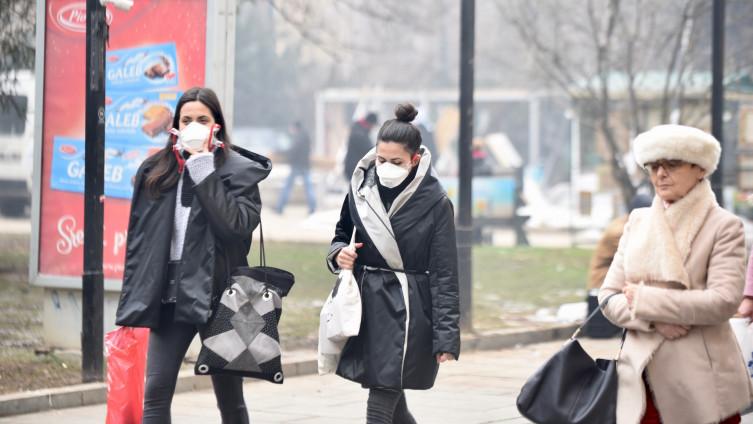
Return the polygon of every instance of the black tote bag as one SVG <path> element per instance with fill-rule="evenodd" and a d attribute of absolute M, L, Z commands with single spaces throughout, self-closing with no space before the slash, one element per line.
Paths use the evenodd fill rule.
<path fill-rule="evenodd" d="M 235 269 L 206 327 L 201 330 L 202 346 L 194 370 L 197 375 L 225 374 L 257 378 L 280 384 L 284 381 L 281 363 L 281 349 L 279 341 L 278 325 L 282 311 L 281 298 L 287 295 L 294 283 L 294 276 L 288 271 L 266 266 L 266 257 L 264 248 L 263 231 L 260 223 L 260 267 L 240 267 Z"/>
<path fill-rule="evenodd" d="M 522 388 L 516 402 L 518 410 L 525 418 L 540 424 L 612 424 L 616 422 L 616 410 L 618 385 L 617 360 L 594 359 L 583 349 L 576 337 L 581 330 L 596 313 L 605 305 L 614 294 L 606 298 L 575 332 L 571 338 L 562 348 L 528 379 Z M 624 343 L 626 333 L 623 329 L 622 344 Z"/>

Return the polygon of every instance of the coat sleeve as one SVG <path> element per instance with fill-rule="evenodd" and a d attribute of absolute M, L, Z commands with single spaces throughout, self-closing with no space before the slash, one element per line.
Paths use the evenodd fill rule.
<path fill-rule="evenodd" d="M 341 249 L 349 244 L 353 229 L 353 223 L 350 216 L 349 203 L 349 198 L 346 194 L 341 210 L 340 218 L 335 229 L 335 235 L 331 243 L 326 259 L 327 266 L 332 273 L 338 273 L 340 270 L 335 258 Z"/>
<path fill-rule="evenodd" d="M 745 246 L 743 226 L 739 219 L 733 217 L 734 223 L 720 225 L 708 262 L 706 289 L 697 290 L 686 290 L 668 289 L 643 285 L 639 285 L 634 299 L 634 313 L 636 317 L 646 320 L 686 325 L 715 325 L 726 321 L 734 315 L 742 299 L 745 274 Z"/>
<path fill-rule="evenodd" d="M 139 217 L 139 206 L 138 201 L 144 182 L 144 170 L 146 166 L 146 160 L 139 167 L 133 179 L 133 190 L 131 200 L 131 205 L 129 215 L 128 233 L 129 235 L 135 226 Z"/>
<path fill-rule="evenodd" d="M 451 202 L 446 197 L 434 207 L 434 232 L 430 246 L 429 274 L 432 303 L 433 342 L 433 351 L 434 355 L 441 353 L 452 353 L 457 359 L 460 353 L 459 304 L 458 272 L 457 267 L 457 250 L 453 210 Z"/>
<path fill-rule="evenodd" d="M 258 185 L 258 170 L 250 163 L 249 165 L 234 173 L 227 176 L 220 176 L 218 172 L 212 172 L 194 186 L 194 192 L 200 203 L 210 225 L 216 236 L 225 241 L 237 241 L 247 239 L 260 222 L 261 200 Z"/>
<path fill-rule="evenodd" d="M 135 236 L 134 230 L 139 221 L 142 212 L 144 199 L 142 197 L 142 192 L 145 179 L 144 175 L 146 168 L 150 167 L 152 158 L 148 158 L 141 163 L 133 179 L 133 190 L 129 215 L 129 219 L 127 228 L 126 245 L 126 265 L 128 262 L 129 257 L 133 254 L 133 249 L 129 252 L 128 247 L 131 243 L 132 237 Z M 127 265 L 125 270 L 128 270 Z"/>
<path fill-rule="evenodd" d="M 598 298 L 600 303 L 604 301 L 607 297 L 615 293 L 621 293 L 623 288 L 627 284 L 624 269 L 624 253 L 629 237 L 629 233 L 630 221 L 627 222 L 619 242 L 617 251 L 607 273 L 599 292 Z M 654 331 L 650 321 L 631 317 L 631 312 L 627 302 L 627 298 L 622 294 L 618 294 L 610 299 L 607 304 L 603 309 L 603 313 L 606 318 L 617 326 L 627 329 L 647 332 Z"/>

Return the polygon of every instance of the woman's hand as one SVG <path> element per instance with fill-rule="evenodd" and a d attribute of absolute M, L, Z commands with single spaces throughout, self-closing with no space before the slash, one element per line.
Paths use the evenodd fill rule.
<path fill-rule="evenodd" d="M 688 334 L 691 326 L 662 323 L 654 323 L 654 328 L 664 337 L 669 340 L 674 340 L 682 337 Z"/>
<path fill-rule="evenodd" d="M 437 363 L 440 364 L 445 362 L 449 360 L 454 360 L 456 359 L 454 355 L 450 353 L 440 353 L 436 355 L 436 357 Z"/>
<path fill-rule="evenodd" d="M 633 307 L 633 303 L 635 298 L 635 294 L 638 288 L 635 284 L 627 284 L 623 289 L 622 291 L 625 296 L 627 300 L 628 305 L 631 309 Z"/>
<path fill-rule="evenodd" d="M 753 298 L 746 296 L 741 303 L 737 311 L 738 315 L 742 317 L 753 318 Z"/>
<path fill-rule="evenodd" d="M 358 256 L 355 249 L 362 247 L 364 243 L 355 243 L 354 247 L 349 246 L 342 248 L 335 258 L 336 262 L 340 269 L 347 269 L 352 270 L 354 266 L 355 261 Z"/>

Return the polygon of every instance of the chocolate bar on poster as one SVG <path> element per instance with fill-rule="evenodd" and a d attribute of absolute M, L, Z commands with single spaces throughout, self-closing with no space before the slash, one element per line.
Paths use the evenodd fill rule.
<path fill-rule="evenodd" d="M 114 137 L 131 139 L 135 142 L 142 142 L 163 146 L 167 141 L 169 136 L 168 132 L 172 126 L 174 110 L 181 93 L 172 91 L 166 92 L 114 93 L 107 93 L 106 100 L 106 138 Z"/>
<path fill-rule="evenodd" d="M 176 88 L 179 81 L 176 48 L 175 43 L 146 45 L 133 48 L 113 50 L 106 52 L 106 92 L 121 91 L 138 92 Z"/>

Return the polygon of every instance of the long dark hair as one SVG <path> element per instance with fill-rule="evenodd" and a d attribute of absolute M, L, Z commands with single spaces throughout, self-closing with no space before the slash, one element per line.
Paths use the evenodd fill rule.
<path fill-rule="evenodd" d="M 411 103 L 405 104 L 398 104 L 394 111 L 396 118 L 386 121 L 379 130 L 377 138 L 378 142 L 382 141 L 399 143 L 412 155 L 418 152 L 422 142 L 420 131 L 411 123 L 419 113 Z"/>
<path fill-rule="evenodd" d="M 184 104 L 194 101 L 199 101 L 210 110 L 215 122 L 221 126 L 215 137 L 226 145 L 224 149 L 214 149 L 215 168 L 221 166 L 226 158 L 226 150 L 230 148 L 230 138 L 227 131 L 226 124 L 219 101 L 216 94 L 212 89 L 204 87 L 193 87 L 185 92 L 177 103 L 172 123 L 173 128 L 179 128 L 181 110 Z M 161 193 L 169 190 L 177 184 L 180 177 L 178 170 L 178 162 L 173 152 L 173 137 L 171 136 L 163 149 L 147 159 L 154 162 L 149 173 L 144 182 L 144 186 L 151 197 L 155 198 L 159 197 Z"/>

